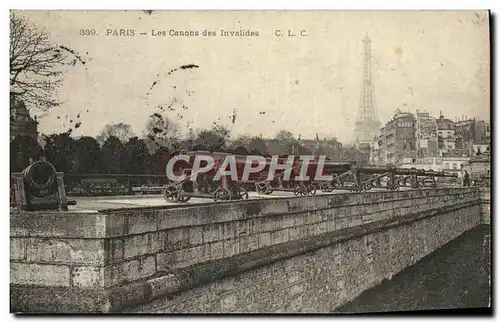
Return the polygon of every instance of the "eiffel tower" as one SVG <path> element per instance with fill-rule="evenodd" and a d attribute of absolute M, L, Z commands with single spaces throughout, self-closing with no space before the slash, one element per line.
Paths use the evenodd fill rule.
<path fill-rule="evenodd" d="M 373 142 L 374 138 L 378 131 L 381 124 L 379 120 L 375 105 L 375 95 L 372 81 L 371 42 L 367 35 L 363 39 L 364 49 L 363 82 L 360 97 L 360 101 L 357 120 L 355 124 L 355 133 L 357 145 L 361 144 L 365 144 Z"/>

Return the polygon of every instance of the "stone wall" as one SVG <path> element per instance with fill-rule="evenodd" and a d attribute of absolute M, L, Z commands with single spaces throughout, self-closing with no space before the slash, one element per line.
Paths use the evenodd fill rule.
<path fill-rule="evenodd" d="M 486 224 L 490 224 L 491 220 L 491 192 L 490 188 L 482 188 L 479 193 L 480 195 L 480 201 L 481 213 L 482 223 Z"/>
<path fill-rule="evenodd" d="M 275 312 L 281 311 L 328 312 L 357 296 L 363 291 L 398 272 L 480 222 L 480 207 L 478 191 L 465 188 L 327 195 L 312 197 L 269 199 L 158 208 L 124 209 L 95 213 L 57 213 L 11 214 L 11 310 L 33 312 Z"/>

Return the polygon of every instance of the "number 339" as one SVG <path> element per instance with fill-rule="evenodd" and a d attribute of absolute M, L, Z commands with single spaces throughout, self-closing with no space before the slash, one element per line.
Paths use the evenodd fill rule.
<path fill-rule="evenodd" d="M 97 31 L 94 29 L 80 29 L 79 34 L 79 35 L 84 36 L 92 36 L 97 35 Z"/>

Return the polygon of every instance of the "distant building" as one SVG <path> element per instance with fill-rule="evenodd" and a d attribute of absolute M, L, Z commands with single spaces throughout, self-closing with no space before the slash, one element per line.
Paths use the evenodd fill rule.
<path fill-rule="evenodd" d="M 425 157 L 421 158 L 419 157 L 413 158 L 409 157 L 405 157 L 402 162 L 398 167 L 405 168 L 413 168 L 427 170 L 437 171 L 452 172 L 456 173 L 460 176 L 464 175 L 463 174 L 463 165 L 469 162 L 470 158 L 469 157 L 449 156 L 443 157 L 435 156 L 430 157 Z"/>
<path fill-rule="evenodd" d="M 438 140 L 438 150 L 441 154 L 446 153 L 452 151 L 456 149 L 455 123 L 451 120 L 443 117 L 445 116 L 441 115 L 436 121 Z"/>
<path fill-rule="evenodd" d="M 30 115 L 23 101 L 17 100 L 15 101 L 11 100 L 10 119 L 10 135 L 11 141 L 18 135 L 31 137 L 36 140 L 38 140 L 38 122 L 33 119 Z"/>
<path fill-rule="evenodd" d="M 363 151 L 359 149 L 359 145 L 345 145 L 342 149 L 340 157 L 340 161 L 352 162 L 356 162 L 358 166 L 359 165 L 368 165 L 370 162 L 370 154 L 365 151 Z"/>
<path fill-rule="evenodd" d="M 474 144 L 479 145 L 488 145 L 490 142 L 491 138 L 491 134 L 490 123 L 482 120 L 475 120 L 474 135 Z"/>
<path fill-rule="evenodd" d="M 491 139 L 491 126 L 489 122 L 473 119 L 462 120 L 455 123 L 456 125 L 456 149 L 464 149 L 468 151 L 470 156 L 476 154 L 478 149 L 474 149 L 474 145 L 484 147 L 489 146 Z"/>
<path fill-rule="evenodd" d="M 398 164 L 409 153 L 415 151 L 415 118 L 413 114 L 405 112 L 402 112 L 398 109 L 391 120 L 380 130 L 376 146 L 378 150 L 377 164 L 381 165 L 394 164 Z"/>
<path fill-rule="evenodd" d="M 403 168 L 408 168 L 406 169 L 412 168 L 421 169 L 429 171 L 443 171 L 442 164 L 442 157 L 437 157 L 413 158 L 405 157 L 402 162 L 398 167 Z"/>
<path fill-rule="evenodd" d="M 421 112 L 417 110 L 416 123 L 416 145 L 418 157 L 423 158 L 423 157 L 438 156 L 438 143 L 437 126 L 436 119 L 427 112 Z"/>
<path fill-rule="evenodd" d="M 374 140 L 371 144 L 370 151 L 369 164 L 374 165 L 380 165 L 379 161 L 379 157 L 381 153 L 378 140 L 380 137 L 380 131 L 376 136 L 376 140 Z"/>
<path fill-rule="evenodd" d="M 463 166 L 464 164 L 469 162 L 470 158 L 471 157 L 449 156 L 446 156 L 442 157 L 442 170 L 448 172 L 456 172 L 460 174 L 464 173 L 463 172 Z"/>
<path fill-rule="evenodd" d="M 316 156 L 323 155 L 333 160 L 339 160 L 341 155 L 342 148 L 342 144 L 335 139 L 331 138 L 332 139 L 320 139 L 317 134 L 315 139 L 305 139 L 299 140 L 299 145 L 304 148 L 312 154 Z"/>
<path fill-rule="evenodd" d="M 468 171 L 472 180 L 487 179 L 485 180 L 491 181 L 491 163 L 490 156 L 486 155 L 487 156 L 475 156 L 471 158 L 468 162 L 464 163 L 463 169 Z"/>
<path fill-rule="evenodd" d="M 490 144 L 488 143 L 481 143 L 479 144 L 473 144 L 472 148 L 474 157 L 475 156 L 478 155 L 484 155 L 482 154 L 488 153 L 489 155 L 490 148 Z"/>
<path fill-rule="evenodd" d="M 274 139 L 263 139 L 267 147 L 267 149 L 266 153 L 270 154 L 271 155 L 278 155 L 293 154 L 291 144 L 282 140 Z"/>

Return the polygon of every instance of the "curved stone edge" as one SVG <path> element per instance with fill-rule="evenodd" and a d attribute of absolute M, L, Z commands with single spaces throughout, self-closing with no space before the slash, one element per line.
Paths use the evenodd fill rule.
<path fill-rule="evenodd" d="M 118 313 L 126 307 L 134 307 L 151 301 L 156 298 L 178 293 L 211 282 L 236 275 L 243 272 L 298 255 L 306 253 L 344 241 L 391 228 L 411 223 L 416 221 L 480 204 L 480 199 L 442 208 L 417 212 L 401 217 L 373 222 L 300 240 L 293 241 L 272 246 L 227 258 L 210 261 L 179 269 L 166 273 L 156 273 L 155 276 L 142 281 L 106 289 L 93 290 L 63 287 L 42 287 L 11 285 L 11 312 L 37 313 L 96 313 L 111 312 Z"/>

